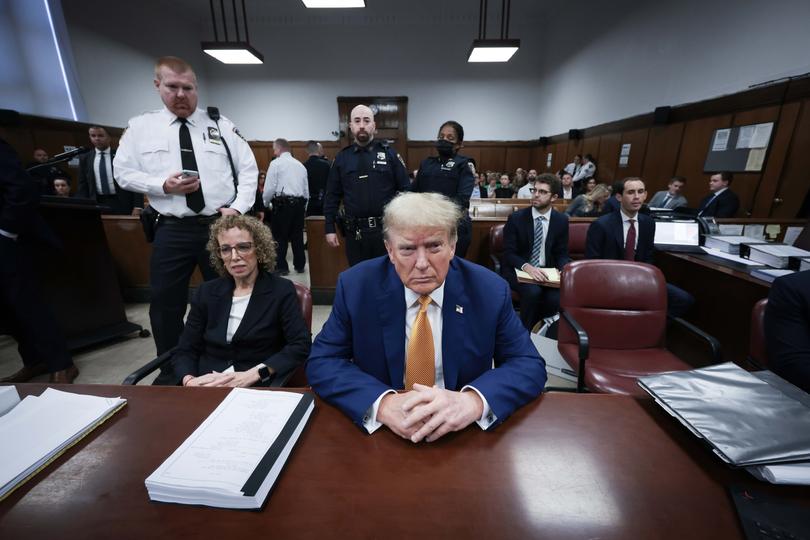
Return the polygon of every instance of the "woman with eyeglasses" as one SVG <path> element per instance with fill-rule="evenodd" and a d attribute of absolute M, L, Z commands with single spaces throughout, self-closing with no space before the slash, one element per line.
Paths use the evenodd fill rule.
<path fill-rule="evenodd" d="M 184 386 L 225 386 L 234 387 L 267 386 L 291 372 L 307 359 L 311 344 L 311 335 L 305 323 L 293 282 L 271 273 L 275 266 L 275 246 L 270 230 L 255 218 L 239 215 L 228 215 L 217 220 L 211 227 L 207 247 L 212 265 L 221 277 L 201 284 L 192 300 L 190 310 L 181 339 L 172 359 L 176 376 Z"/>
<path fill-rule="evenodd" d="M 475 181 L 476 172 L 473 160 L 458 153 L 462 146 L 464 135 L 463 127 L 457 122 L 451 120 L 443 123 L 440 127 L 435 144 L 438 155 L 426 158 L 421 163 L 411 190 L 415 192 L 435 192 L 443 194 L 454 201 L 462 211 L 463 217 L 458 224 L 455 256 L 464 257 L 471 241 L 471 220 L 468 213 L 469 204 Z"/>

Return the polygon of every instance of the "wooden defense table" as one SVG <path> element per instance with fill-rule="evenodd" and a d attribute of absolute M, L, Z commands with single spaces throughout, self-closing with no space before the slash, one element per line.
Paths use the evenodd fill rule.
<path fill-rule="evenodd" d="M 549 393 L 533 402 L 490 433 L 473 426 L 431 444 L 413 445 L 384 428 L 368 437 L 336 409 L 318 400 L 313 415 L 261 512 L 194 507 L 149 502 L 143 480 L 160 465 L 225 397 L 227 389 L 75 385 L 64 390 L 128 398 L 127 406 L 0 504 L 0 538 L 7 540 L 27 538 L 417 538 L 742 538 L 742 530 L 724 486 L 736 483 L 810 506 L 810 488 L 769 486 L 743 472 L 729 469 L 682 426 L 648 400 L 638 401 L 625 396 Z M 41 393 L 46 385 L 19 384 L 20 394 Z"/>

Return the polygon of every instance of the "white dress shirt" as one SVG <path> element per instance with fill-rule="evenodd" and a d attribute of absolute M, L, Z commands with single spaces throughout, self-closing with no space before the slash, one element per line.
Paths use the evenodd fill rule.
<path fill-rule="evenodd" d="M 122 188 L 135 192 L 147 194 L 151 204 L 160 214 L 178 217 L 197 215 L 187 206 L 185 194 L 166 194 L 163 190 L 163 185 L 167 178 L 183 170 L 179 140 L 180 123 L 175 115 L 165 108 L 129 119 L 128 127 L 122 136 L 114 160 L 115 179 Z M 224 117 L 220 117 L 218 126 L 202 109 L 197 109 L 187 120 L 206 206 L 200 214 L 213 215 L 234 197 L 233 178 L 229 161 L 222 139 L 226 141 L 230 150 L 239 179 L 237 194 L 230 207 L 244 214 L 255 204 L 258 176 L 258 169 L 251 147 L 238 133 L 232 122 Z"/>
<path fill-rule="evenodd" d="M 596 170 L 596 166 L 593 162 L 589 162 L 580 166 L 579 170 L 573 175 L 573 182 L 578 182 L 586 178 L 590 177 L 594 175 Z"/>
<path fill-rule="evenodd" d="M 626 246 L 627 236 L 630 226 L 629 220 L 631 219 L 635 220 L 634 226 L 635 224 L 636 235 L 634 249 L 637 248 L 639 236 L 638 212 L 634 216 L 630 216 L 625 213 L 623 209 L 620 209 L 622 219 L 623 229 L 623 247 Z"/>
<path fill-rule="evenodd" d="M 517 195 L 517 199 L 531 199 L 532 197 L 530 190 L 533 185 L 527 183 L 518 190 Z"/>
<path fill-rule="evenodd" d="M 571 162 L 564 167 L 564 171 L 568 173 L 573 177 L 579 171 L 580 167 L 580 166 L 573 162 Z"/>
<path fill-rule="evenodd" d="M 307 171 L 303 164 L 296 159 L 288 152 L 284 152 L 269 164 L 263 195 L 264 206 L 269 206 L 274 196 L 302 197 L 309 200 L 308 176 Z"/>
<path fill-rule="evenodd" d="M 239 297 L 233 296 L 231 309 L 229 315 L 226 333 L 226 342 L 231 343 L 233 336 L 236 332 L 246 312 L 251 296 L 251 294 Z"/>
<path fill-rule="evenodd" d="M 543 214 L 532 206 L 532 227 L 534 230 L 534 225 L 538 217 L 542 217 L 546 218 L 540 221 L 543 228 L 543 240 L 540 251 L 539 258 L 538 268 L 544 268 L 546 259 L 545 256 L 545 252 L 546 238 L 547 240 L 551 213 L 552 209 L 550 205 Z M 521 266 L 521 271 L 527 264 L 531 264 L 531 260 Z"/>
<path fill-rule="evenodd" d="M 563 197 L 562 198 L 567 200 L 573 198 L 573 187 L 571 186 L 568 187 L 562 186 Z"/>
<path fill-rule="evenodd" d="M 96 186 L 96 193 L 99 195 L 105 194 L 101 184 L 101 176 L 100 169 L 103 155 L 103 160 L 107 175 L 109 192 L 111 194 L 115 194 L 116 190 L 114 184 L 111 154 L 111 148 L 108 148 L 104 150 L 95 149 L 94 164 L 93 164 Z"/>
<path fill-rule="evenodd" d="M 441 389 L 445 388 L 442 357 L 442 308 L 444 288 L 444 283 L 430 294 L 431 302 L 427 308 L 427 316 L 433 338 L 435 358 L 435 386 Z M 406 338 L 405 345 L 406 352 L 417 315 L 420 309 L 419 299 L 421 295 L 405 287 L 406 326 L 405 331 Z M 384 396 L 395 391 L 389 390 L 380 395 L 367 411 L 364 417 L 364 428 L 371 434 L 384 424 L 376 420 L 380 402 Z M 482 429 L 486 429 L 497 420 L 491 410 L 485 397 L 473 386 L 465 385 L 462 390 L 470 389 L 476 392 L 483 402 L 483 414 L 476 422 Z"/>

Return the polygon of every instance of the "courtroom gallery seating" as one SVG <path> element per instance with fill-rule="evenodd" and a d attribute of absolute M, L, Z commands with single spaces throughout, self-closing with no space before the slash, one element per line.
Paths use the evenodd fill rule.
<path fill-rule="evenodd" d="M 155 371 L 171 359 L 174 349 L 172 349 L 148 363 L 126 377 L 122 383 L 125 385 L 134 385 L 151 373 Z M 312 324 L 313 301 L 310 289 L 303 285 L 294 282 L 294 284 L 299 302 L 301 306 L 303 317 L 309 331 L 311 332 Z M 272 381 L 271 386 L 287 386 L 304 387 L 308 386 L 304 370 L 304 363 L 286 377 L 278 378 Z"/>
<path fill-rule="evenodd" d="M 558 348 L 562 356 L 578 373 L 578 392 L 587 390 L 603 393 L 616 393 L 642 397 L 648 395 L 635 383 L 638 377 L 668 371 L 693 369 L 665 348 L 667 319 L 666 284 L 662 271 L 652 265 L 627 261 L 609 260 L 585 260 L 571 262 L 563 269 L 565 277 L 562 281 L 560 302 L 561 318 L 558 336 Z M 720 358 L 720 346 L 718 342 L 689 323 L 680 319 L 672 319 L 708 342 L 713 351 L 716 363 Z"/>

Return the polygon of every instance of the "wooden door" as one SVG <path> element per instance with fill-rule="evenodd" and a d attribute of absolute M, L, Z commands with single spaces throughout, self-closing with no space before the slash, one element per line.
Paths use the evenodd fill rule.
<path fill-rule="evenodd" d="M 353 140 L 349 126 L 349 115 L 354 107 L 361 104 L 369 106 L 373 111 L 377 131 L 374 139 L 385 141 L 401 155 L 403 159 L 407 164 L 407 110 L 408 98 L 403 96 L 395 97 L 377 97 L 338 97 L 340 140 L 341 148 L 351 144 Z"/>

